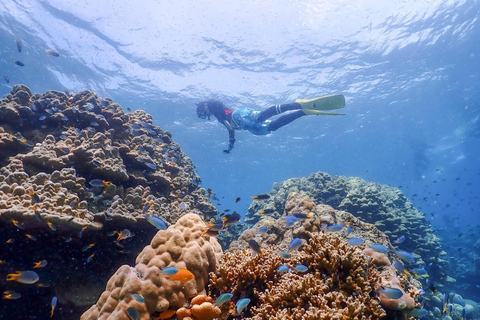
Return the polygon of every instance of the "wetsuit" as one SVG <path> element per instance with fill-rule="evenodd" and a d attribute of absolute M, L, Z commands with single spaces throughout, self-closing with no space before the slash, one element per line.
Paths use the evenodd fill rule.
<path fill-rule="evenodd" d="M 229 133 L 229 148 L 223 152 L 228 153 L 233 149 L 235 141 L 235 129 L 240 130 L 247 130 L 256 135 L 265 135 L 276 130 L 300 117 L 305 115 L 299 103 L 292 103 L 272 106 L 262 111 L 258 111 L 248 108 L 229 109 L 222 102 L 215 100 L 210 100 L 205 102 L 213 116 L 226 127 Z M 272 116 L 277 115 L 290 110 L 298 110 L 298 111 L 286 114 L 279 118 L 274 120 L 267 120 Z"/>

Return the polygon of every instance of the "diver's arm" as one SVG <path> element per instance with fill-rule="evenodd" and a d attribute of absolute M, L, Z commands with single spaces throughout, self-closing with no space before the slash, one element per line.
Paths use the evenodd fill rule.
<path fill-rule="evenodd" d="M 227 129 L 229 133 L 229 145 L 227 150 L 223 150 L 223 151 L 225 154 L 229 154 L 232 149 L 234 148 L 235 138 L 235 131 L 232 125 L 226 120 L 225 119 L 223 123 Z"/>

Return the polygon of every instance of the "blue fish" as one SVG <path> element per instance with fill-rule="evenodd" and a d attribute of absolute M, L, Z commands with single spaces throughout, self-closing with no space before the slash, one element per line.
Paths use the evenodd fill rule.
<path fill-rule="evenodd" d="M 351 245 L 360 245 L 364 244 L 365 241 L 363 239 L 357 238 L 352 238 L 348 240 L 348 243 Z"/>
<path fill-rule="evenodd" d="M 136 320 L 140 319 L 140 315 L 138 311 L 133 307 L 129 307 L 127 310 L 127 313 L 130 319 L 132 320 Z"/>
<path fill-rule="evenodd" d="M 178 273 L 178 269 L 174 267 L 167 267 L 163 269 L 160 271 L 164 274 L 168 276 L 172 276 Z"/>
<path fill-rule="evenodd" d="M 401 235 L 403 236 L 400 236 L 396 241 L 395 239 L 394 243 L 399 244 L 403 243 L 405 240 L 406 239 L 405 236 Z"/>
<path fill-rule="evenodd" d="M 160 218 L 156 216 L 151 216 L 147 214 L 146 213 L 145 217 L 149 223 L 156 227 L 158 229 L 163 230 L 167 229 L 167 226 L 165 222 Z"/>
<path fill-rule="evenodd" d="M 140 295 L 135 293 L 133 294 L 129 294 L 133 297 L 132 298 L 141 303 L 144 303 L 145 301 L 143 297 Z"/>
<path fill-rule="evenodd" d="M 260 233 L 264 233 L 268 231 L 268 227 L 264 226 L 263 226 L 259 228 L 258 231 Z"/>
<path fill-rule="evenodd" d="M 223 293 L 216 299 L 215 306 L 220 306 L 229 301 L 230 301 L 233 296 L 233 294 L 229 293 Z"/>
<path fill-rule="evenodd" d="M 347 235 L 348 235 L 352 232 L 352 228 L 350 227 L 348 227 L 347 230 Z"/>
<path fill-rule="evenodd" d="M 289 254 L 286 252 L 282 251 L 278 251 L 279 254 L 284 258 L 289 259 L 291 257 L 290 254 Z"/>
<path fill-rule="evenodd" d="M 426 316 L 427 314 L 428 316 L 428 311 L 425 309 L 420 309 L 416 308 L 408 313 L 408 316 L 416 317 L 421 318 Z"/>
<path fill-rule="evenodd" d="M 376 292 L 380 294 L 381 294 L 387 298 L 392 299 L 398 299 L 403 296 L 403 292 L 400 290 L 395 288 L 387 287 L 386 288 L 382 287 L 376 290 Z"/>
<path fill-rule="evenodd" d="M 328 227 L 327 230 L 329 232 L 337 232 L 343 229 L 344 226 L 343 225 L 335 224 L 333 225 Z"/>
<path fill-rule="evenodd" d="M 415 259 L 414 258 L 409 252 L 402 250 L 396 250 L 395 253 L 399 258 L 406 262 L 411 264 L 415 263 Z"/>
<path fill-rule="evenodd" d="M 373 244 L 368 247 L 375 251 L 381 253 L 386 253 L 388 252 L 388 248 L 385 246 L 381 244 Z"/>
<path fill-rule="evenodd" d="M 156 170 L 157 168 L 155 164 L 149 162 L 145 162 L 145 164 L 149 169 Z"/>
<path fill-rule="evenodd" d="M 247 307 L 251 300 L 247 298 L 241 298 L 236 304 L 237 309 L 237 313 L 240 315 L 245 309 Z"/>
<path fill-rule="evenodd" d="M 288 250 L 289 252 L 295 250 L 296 250 L 303 244 L 303 240 L 300 238 L 294 238 L 290 243 Z"/>
<path fill-rule="evenodd" d="M 426 275 L 429 273 L 424 268 L 420 267 L 418 268 L 414 268 L 410 270 L 410 272 L 417 276 Z"/>
<path fill-rule="evenodd" d="M 304 266 L 306 265 L 298 264 L 300 265 L 296 265 L 294 268 L 294 270 L 296 270 L 298 272 L 303 273 L 307 271 L 308 271 L 308 267 Z"/>
<path fill-rule="evenodd" d="M 280 274 L 287 273 L 289 269 L 288 268 L 286 265 L 282 265 L 278 267 L 277 272 Z"/>

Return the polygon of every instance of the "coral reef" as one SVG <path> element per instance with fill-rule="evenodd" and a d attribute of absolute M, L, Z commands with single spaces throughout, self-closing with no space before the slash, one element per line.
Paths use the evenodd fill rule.
<path fill-rule="evenodd" d="M 151 116 L 141 110 L 125 113 L 121 106 L 108 98 L 102 99 L 93 92 L 83 91 L 76 94 L 67 94 L 57 91 L 48 91 L 43 94 L 33 94 L 25 85 L 15 85 L 9 94 L 0 99 L 0 230 L 1 272 L 31 269 L 34 262 L 45 259 L 49 264 L 40 271 L 42 307 L 36 311 L 48 314 L 49 298 L 58 295 L 59 307 L 56 312 L 64 319 L 74 319 L 97 299 L 106 279 L 121 265 L 130 263 L 142 248 L 150 242 L 157 229 L 148 223 L 145 215 L 160 216 L 169 226 L 188 212 L 200 214 L 207 219 L 213 219 L 217 211 L 211 204 L 206 191 L 199 186 L 200 180 L 190 160 L 173 140 L 170 133 L 153 125 Z M 27 299 L 39 296 L 32 288 L 22 288 L 22 296 Z M 9 309 L 1 312 L 11 312 L 12 317 L 18 315 Z M 27 317 L 22 313 L 18 313 L 19 318 Z"/>
<path fill-rule="evenodd" d="M 402 249 L 412 252 L 416 258 L 429 262 L 431 258 L 437 258 L 436 263 L 446 263 L 441 259 L 443 255 L 439 240 L 434 234 L 427 219 L 422 212 L 418 211 L 399 189 L 372 182 L 368 182 L 360 178 L 348 178 L 341 176 L 332 176 L 323 172 L 312 173 L 308 178 L 293 178 L 275 184 L 270 192 L 271 198 L 261 203 L 256 202 L 251 205 L 244 221 L 252 225 L 260 220 L 259 212 L 267 208 L 274 210 L 273 217 L 279 217 L 282 213 L 289 194 L 295 192 L 308 196 L 317 204 L 325 204 L 339 210 L 347 211 L 363 221 L 374 225 L 391 239 L 394 240 L 401 236 L 405 236 L 407 240 L 401 245 Z"/>
<path fill-rule="evenodd" d="M 234 300 L 246 297 L 251 298 L 250 308 L 244 316 L 254 319 L 375 319 L 386 316 L 393 319 L 414 308 L 415 304 L 414 298 L 419 292 L 408 280 L 405 276 L 396 274 L 387 255 L 379 254 L 382 258 L 372 259 L 365 245 L 355 246 L 348 244 L 347 238 L 362 237 L 368 243 L 381 243 L 392 249 L 387 237 L 374 226 L 361 221 L 349 213 L 336 210 L 326 205 L 317 205 L 308 197 L 295 193 L 291 193 L 285 206 L 285 215 L 296 213 L 312 213 L 314 218 L 300 221 L 287 229 L 284 220 L 267 218 L 258 222 L 254 227 L 244 232 L 240 238 L 224 256 L 217 268 L 217 272 L 211 274 L 211 290 L 216 294 L 227 292 L 234 294 Z M 404 292 L 400 299 L 383 299 L 375 291 L 382 286 L 397 288 Z M 279 250 L 286 251 L 294 236 L 305 240 L 299 250 L 290 251 L 291 257 L 286 258 L 279 254 Z M 351 233 L 345 228 L 336 232 L 328 232 L 326 226 L 346 222 L 352 229 Z M 262 248 L 262 253 L 253 255 L 246 242 L 252 239 L 256 240 Z M 269 226 L 265 234 L 256 232 L 261 225 Z M 278 268 L 285 264 L 290 272 L 279 273 Z M 305 273 L 296 267 L 301 264 L 309 268 Z M 229 306 L 224 306 L 221 311 L 228 310 Z"/>
<path fill-rule="evenodd" d="M 213 272 L 222 255 L 221 245 L 212 237 L 203 237 L 202 232 L 207 226 L 197 214 L 186 214 L 166 230 L 160 230 L 152 240 L 150 245 L 145 247 L 137 257 L 135 267 L 124 265 L 111 277 L 107 284 L 106 289 L 99 299 L 97 303 L 82 315 L 81 319 L 105 319 L 109 317 L 116 319 L 128 319 L 126 310 L 131 307 L 135 308 L 140 314 L 141 318 L 148 319 L 151 314 L 160 313 L 169 309 L 183 307 L 187 302 L 189 298 L 199 294 L 204 294 L 208 278 L 208 273 Z M 166 267 L 174 267 L 178 269 L 188 269 L 195 277 L 190 281 L 170 280 L 161 270 Z M 193 314 L 201 314 L 207 312 L 208 306 L 203 304 L 192 309 Z M 138 294 L 144 298 L 143 304 L 132 298 L 131 294 Z"/>

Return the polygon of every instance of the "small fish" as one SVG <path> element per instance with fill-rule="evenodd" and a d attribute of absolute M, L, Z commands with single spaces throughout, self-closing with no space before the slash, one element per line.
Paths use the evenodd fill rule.
<path fill-rule="evenodd" d="M 234 203 L 238 203 L 241 199 L 240 197 L 237 197 L 234 202 Z"/>
<path fill-rule="evenodd" d="M 70 237 L 64 237 L 64 241 L 67 243 L 71 241 L 73 239 Z"/>
<path fill-rule="evenodd" d="M 149 162 L 145 162 L 145 164 L 149 169 L 156 170 L 157 168 L 158 167 L 154 164 Z"/>
<path fill-rule="evenodd" d="M 138 320 L 140 319 L 140 315 L 138 311 L 133 307 L 129 307 L 127 310 L 127 314 L 131 320 Z"/>
<path fill-rule="evenodd" d="M 358 238 L 352 238 L 348 240 L 348 243 L 351 245 L 355 245 L 353 246 L 360 245 L 364 244 L 365 241 L 362 239 Z"/>
<path fill-rule="evenodd" d="M 261 215 L 268 215 L 273 213 L 276 211 L 273 209 L 265 209 L 261 211 L 258 213 Z M 255 210 L 254 208 L 253 210 Z"/>
<path fill-rule="evenodd" d="M 420 318 L 425 317 L 429 313 L 426 309 L 422 309 L 416 308 L 409 312 L 408 311 L 408 316 Z"/>
<path fill-rule="evenodd" d="M 406 238 L 404 237 L 406 236 L 401 235 L 403 236 L 401 236 L 393 242 L 396 244 L 400 244 L 404 242 Z"/>
<path fill-rule="evenodd" d="M 373 244 L 368 247 L 375 251 L 381 253 L 386 253 L 388 252 L 388 248 L 385 246 L 381 244 Z"/>
<path fill-rule="evenodd" d="M 128 229 L 125 229 L 121 231 L 116 231 L 117 235 L 118 233 L 117 241 L 128 239 L 128 238 L 133 237 L 133 233 Z"/>
<path fill-rule="evenodd" d="M 403 296 L 403 292 L 400 290 L 395 288 L 387 287 L 382 287 L 378 289 L 377 288 L 376 292 L 384 296 L 389 299 L 398 299 Z"/>
<path fill-rule="evenodd" d="M 7 75 L 3 74 L 3 77 L 6 83 L 9 84 L 10 82 L 9 77 Z"/>
<path fill-rule="evenodd" d="M 58 297 L 54 296 L 51 301 L 51 308 L 50 317 L 53 317 L 54 311 L 57 304 L 57 298 Z"/>
<path fill-rule="evenodd" d="M 53 225 L 53 223 L 49 221 L 47 221 L 47 224 L 49 228 L 53 231 L 56 231 L 57 229 L 55 225 Z"/>
<path fill-rule="evenodd" d="M 78 237 L 81 239 L 83 235 L 83 231 L 87 229 L 87 226 L 83 226 L 81 230 L 79 232 Z"/>
<path fill-rule="evenodd" d="M 3 292 L 3 299 L 7 299 L 12 300 L 19 299 L 21 296 L 22 295 L 14 291 L 10 290 Z"/>
<path fill-rule="evenodd" d="M 217 298 L 215 302 L 215 306 L 221 307 L 219 306 L 221 306 L 225 303 L 229 301 L 230 301 L 233 296 L 233 294 L 229 293 L 223 293 Z"/>
<path fill-rule="evenodd" d="M 36 207 L 33 208 L 35 216 L 38 221 L 42 221 L 43 220 L 40 213 L 39 212 L 36 208 Z"/>
<path fill-rule="evenodd" d="M 293 213 L 292 215 L 298 219 L 300 220 L 313 219 L 313 214 L 297 213 Z"/>
<path fill-rule="evenodd" d="M 260 233 L 264 233 L 268 231 L 268 227 L 264 226 L 262 226 L 258 228 L 258 232 Z"/>
<path fill-rule="evenodd" d="M 251 300 L 247 298 L 242 298 L 236 303 L 237 313 L 240 315 L 245 309 L 247 307 Z"/>
<path fill-rule="evenodd" d="M 53 56 L 58 57 L 59 57 L 59 53 L 56 51 L 51 49 L 47 49 L 49 50 L 46 50 L 46 53 Z"/>
<path fill-rule="evenodd" d="M 328 232 L 337 232 L 342 230 L 344 226 L 339 224 L 336 224 L 329 226 L 327 229 Z"/>
<path fill-rule="evenodd" d="M 94 121 L 92 121 L 91 120 L 90 125 L 94 127 L 98 127 L 99 126 L 98 122 Z"/>
<path fill-rule="evenodd" d="M 178 269 L 174 267 L 166 267 L 161 270 L 162 273 L 168 276 L 172 276 L 178 273 Z"/>
<path fill-rule="evenodd" d="M 193 274 L 189 270 L 185 269 L 178 269 L 178 272 L 175 274 L 171 276 L 166 276 L 171 280 L 178 280 L 184 283 L 194 279 L 195 278 Z"/>
<path fill-rule="evenodd" d="M 165 222 L 159 217 L 155 216 L 151 216 L 147 214 L 146 213 L 145 217 L 149 223 L 156 227 L 158 229 L 163 230 L 167 229 L 167 226 Z"/>
<path fill-rule="evenodd" d="M 41 201 L 41 200 L 39 196 L 32 190 L 31 189 L 28 193 L 31 197 L 31 199 L 34 204 L 42 202 Z"/>
<path fill-rule="evenodd" d="M 15 242 L 15 239 L 11 238 L 7 240 L 6 241 L 7 244 L 11 244 Z"/>
<path fill-rule="evenodd" d="M 42 121 L 46 119 L 46 117 L 47 116 L 43 115 L 39 117 L 39 120 Z"/>
<path fill-rule="evenodd" d="M 224 228 L 237 223 L 241 220 L 241 215 L 235 211 L 234 212 L 226 216 L 222 217 L 223 223 Z"/>
<path fill-rule="evenodd" d="M 22 62 L 17 60 L 13 62 L 15 63 L 14 64 L 19 66 L 23 66 L 22 67 L 26 65 Z"/>
<path fill-rule="evenodd" d="M 154 202 L 152 201 L 148 202 L 150 203 L 145 204 L 144 208 L 143 209 L 143 213 L 146 213 L 151 206 L 152 206 Z"/>
<path fill-rule="evenodd" d="M 24 224 L 19 222 L 18 220 L 12 219 L 11 221 L 17 228 L 21 229 L 25 229 L 25 225 Z"/>
<path fill-rule="evenodd" d="M 154 320 L 162 320 L 167 319 L 173 317 L 176 313 L 176 311 L 172 309 L 168 309 L 160 313 L 159 316 L 155 317 Z"/>
<path fill-rule="evenodd" d="M 37 238 L 34 236 L 29 234 L 25 234 L 27 238 L 28 238 L 33 241 L 37 241 Z"/>
<path fill-rule="evenodd" d="M 260 246 L 255 240 L 251 239 L 249 241 L 248 239 L 248 244 L 252 250 L 258 254 L 262 254 L 262 251 Z"/>
<path fill-rule="evenodd" d="M 278 273 L 281 274 L 287 273 L 289 270 L 289 269 L 286 265 L 282 265 L 278 267 L 277 270 Z"/>
<path fill-rule="evenodd" d="M 21 53 L 22 51 L 23 44 L 21 39 L 17 37 L 15 40 L 15 42 L 18 52 Z"/>
<path fill-rule="evenodd" d="M 96 245 L 94 244 L 96 243 L 92 243 L 90 244 L 89 244 L 85 246 L 82 248 L 82 252 L 86 251 Z"/>
<path fill-rule="evenodd" d="M 416 268 L 410 269 L 410 272 L 416 276 L 418 276 L 427 275 L 428 273 L 425 268 L 420 267 L 418 268 Z"/>
<path fill-rule="evenodd" d="M 87 258 L 86 262 L 87 264 L 92 262 L 93 258 L 95 254 L 94 252 L 93 254 L 92 254 Z"/>
<path fill-rule="evenodd" d="M 269 194 L 262 193 L 264 194 L 260 194 L 256 196 L 254 196 L 253 195 L 252 200 L 267 200 L 271 197 L 270 196 Z"/>
<path fill-rule="evenodd" d="M 39 279 L 39 277 L 37 273 L 33 271 L 16 271 L 16 273 L 14 274 L 8 274 L 6 280 L 9 281 L 16 281 L 21 283 L 30 284 L 36 283 Z"/>
<path fill-rule="evenodd" d="M 294 238 L 290 243 L 289 245 L 288 252 L 295 250 L 296 250 L 303 244 L 303 240 L 300 238 Z"/>
<path fill-rule="evenodd" d="M 409 252 L 402 250 L 395 250 L 395 253 L 399 258 L 405 262 L 412 264 L 415 263 L 415 259 Z"/>
<path fill-rule="evenodd" d="M 296 270 L 298 272 L 303 273 L 307 271 L 308 271 L 308 267 L 304 266 L 306 265 L 298 264 L 300 265 L 296 265 L 294 268 L 294 270 Z"/>
<path fill-rule="evenodd" d="M 144 299 L 141 295 L 134 293 L 132 294 L 130 294 L 132 298 L 141 303 L 145 303 L 145 300 Z"/>
<path fill-rule="evenodd" d="M 46 266 L 47 266 L 48 263 L 47 260 L 42 260 L 38 262 L 34 262 L 34 264 L 33 268 L 42 268 Z"/>
<path fill-rule="evenodd" d="M 111 185 L 111 182 L 109 181 L 98 179 L 94 179 L 89 182 L 90 186 L 95 187 L 107 187 Z"/>
<path fill-rule="evenodd" d="M 350 227 L 348 227 L 347 230 L 347 235 L 348 235 L 352 232 L 352 228 Z"/>
<path fill-rule="evenodd" d="M 290 254 L 286 253 L 288 252 L 281 251 L 277 251 L 283 258 L 288 259 L 291 257 Z"/>

